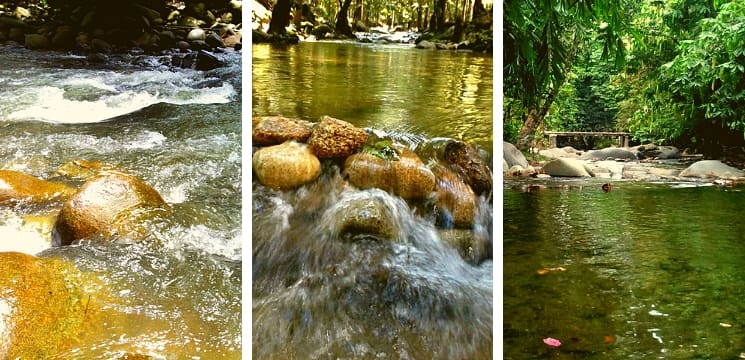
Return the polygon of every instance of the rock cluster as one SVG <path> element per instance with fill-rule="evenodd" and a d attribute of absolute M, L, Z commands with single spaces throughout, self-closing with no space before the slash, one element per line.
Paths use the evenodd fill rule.
<path fill-rule="evenodd" d="M 53 50 L 70 51 L 88 55 L 88 61 L 106 61 L 107 56 L 113 53 L 149 54 L 178 54 L 173 61 L 176 66 L 191 67 L 203 70 L 219 66 L 213 54 L 229 48 L 241 50 L 241 1 L 229 1 L 208 10 L 203 3 L 160 4 L 148 3 L 146 7 L 141 1 L 127 2 L 115 2 L 102 7 L 93 2 L 77 0 L 63 2 L 51 1 L 49 5 L 55 9 L 53 19 L 40 19 L 51 15 L 40 14 L 36 16 L 19 11 L 19 6 L 13 14 L 7 12 L 0 16 L 0 44 L 22 46 L 34 50 Z"/>
<path fill-rule="evenodd" d="M 421 151 L 432 155 L 430 163 L 426 165 L 418 154 L 374 130 L 366 131 L 344 121 L 324 116 L 314 123 L 278 116 L 256 117 L 252 137 L 255 147 L 252 162 L 255 179 L 268 188 L 283 191 L 298 189 L 299 194 L 323 188 L 316 185 L 338 178 L 356 193 L 370 195 L 341 199 L 333 208 L 339 208 L 334 222 L 339 224 L 335 232 L 341 236 L 345 234 L 362 234 L 386 238 L 397 237 L 398 229 L 384 201 L 372 191 L 383 191 L 396 196 L 416 208 L 423 210 L 423 215 L 442 228 L 449 229 L 453 228 L 470 229 L 474 226 L 479 196 L 491 196 L 493 182 L 490 167 L 475 148 L 460 141 L 449 140 L 438 143 L 435 148 Z M 320 174 L 334 172 L 338 175 L 324 175 L 318 180 Z"/>

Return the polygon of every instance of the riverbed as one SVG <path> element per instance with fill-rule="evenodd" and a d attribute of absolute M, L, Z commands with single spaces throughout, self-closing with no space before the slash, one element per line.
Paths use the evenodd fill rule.
<path fill-rule="evenodd" d="M 601 191 L 605 179 L 560 181 L 539 191 L 525 191 L 524 180 L 506 180 L 503 186 L 504 318 L 504 358 L 598 359 L 655 358 L 669 359 L 696 358 L 738 358 L 744 353 L 743 306 L 740 296 L 745 285 L 744 227 L 737 215 L 745 202 L 745 189 L 699 181 L 615 181 L 610 192 Z M 554 346 L 544 343 L 544 339 L 557 339 L 562 345 Z"/>
<path fill-rule="evenodd" d="M 241 55 L 237 51 L 219 55 L 226 66 L 207 72 L 169 67 L 163 57 L 139 56 L 110 56 L 108 62 L 89 64 L 84 56 L 57 52 L 36 52 L 17 47 L 0 47 L 0 169 L 16 170 L 48 180 L 63 163 L 79 159 L 104 162 L 143 181 L 158 191 L 174 211 L 165 221 L 146 225 L 150 235 L 141 242 L 130 244 L 113 243 L 99 237 L 64 247 L 52 247 L 50 235 L 51 223 L 61 204 L 54 202 L 36 207 L 0 207 L 0 250 L 17 251 L 43 257 L 71 260 L 82 273 L 95 274 L 113 296 L 93 296 L 90 308 L 99 309 L 106 322 L 84 329 L 60 356 L 74 358 L 112 358 L 122 354 L 139 354 L 158 358 L 241 358 L 241 138 Z M 79 182 L 69 181 L 70 185 L 80 186 Z"/>

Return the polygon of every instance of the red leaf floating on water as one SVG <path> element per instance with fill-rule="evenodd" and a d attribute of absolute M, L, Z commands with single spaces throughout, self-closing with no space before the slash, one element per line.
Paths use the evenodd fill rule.
<path fill-rule="evenodd" d="M 562 343 L 558 340 L 550 337 L 548 338 L 543 339 L 543 341 L 546 345 L 554 347 L 559 347 L 561 344 Z"/>

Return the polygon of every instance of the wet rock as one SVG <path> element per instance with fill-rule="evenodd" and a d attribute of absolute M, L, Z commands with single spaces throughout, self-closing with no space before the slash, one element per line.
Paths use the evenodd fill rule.
<path fill-rule="evenodd" d="M 95 38 L 90 41 L 90 49 L 91 51 L 105 54 L 111 54 L 113 49 L 112 46 L 105 41 L 101 39 L 97 38 Z"/>
<path fill-rule="evenodd" d="M 485 240 L 480 238 L 474 231 L 463 229 L 444 229 L 438 231 L 441 239 L 443 241 L 456 250 L 463 259 L 472 264 L 478 264 L 483 260 L 489 258 L 489 254 L 487 248 L 488 244 Z"/>
<path fill-rule="evenodd" d="M 56 49 L 70 49 L 75 47 L 75 43 L 76 33 L 71 26 L 60 26 L 52 37 L 51 40 L 51 46 Z"/>
<path fill-rule="evenodd" d="M 209 33 L 204 40 L 205 40 L 206 44 L 210 46 L 212 48 L 220 48 L 225 47 L 225 46 L 222 39 L 218 34 L 214 33 Z"/>
<path fill-rule="evenodd" d="M 503 157 L 507 163 L 510 168 L 515 165 L 519 165 L 525 168 L 529 165 L 527 160 L 521 151 L 517 149 L 514 145 L 508 142 L 503 141 Z"/>
<path fill-rule="evenodd" d="M 204 50 L 200 50 L 197 54 L 195 69 L 199 70 L 206 71 L 214 69 L 222 66 L 222 62 L 213 54 Z"/>
<path fill-rule="evenodd" d="M 473 225 L 476 202 L 476 196 L 470 187 L 464 182 L 451 170 L 443 166 L 439 165 L 433 168 L 433 172 L 436 177 L 436 183 L 435 210 L 439 225 L 445 228 L 450 228 L 454 227 L 463 228 L 469 228 Z"/>
<path fill-rule="evenodd" d="M 355 153 L 361 149 L 367 139 L 367 133 L 362 129 L 360 129 L 347 122 L 327 116 L 322 116 L 319 122 L 314 125 L 310 136 L 308 139 L 308 144 L 312 152 L 320 158 L 344 158 Z"/>
<path fill-rule="evenodd" d="M 40 49 L 47 49 L 50 47 L 50 43 L 49 39 L 45 36 L 40 34 L 26 34 L 24 40 L 24 46 L 29 49 L 35 50 Z"/>
<path fill-rule="evenodd" d="M 184 41 L 178 41 L 176 44 L 176 46 L 179 50 L 183 52 L 188 50 L 192 47 L 191 46 L 188 42 Z"/>
<path fill-rule="evenodd" d="M 280 144 L 290 140 L 301 142 L 305 142 L 310 135 L 313 124 L 307 121 L 299 119 L 293 119 L 280 116 L 260 116 L 253 118 L 252 140 L 254 145 L 263 146 L 267 146 Z"/>
<path fill-rule="evenodd" d="M 170 208 L 157 191 L 134 177 L 116 171 L 109 171 L 98 175 L 87 181 L 69 200 L 64 203 L 54 227 L 52 236 L 54 244 L 68 245 L 77 240 L 100 234 L 108 237 L 113 236 L 130 236 L 136 239 L 141 238 L 144 228 L 140 227 L 144 221 L 165 215 L 170 212 Z"/>
<path fill-rule="evenodd" d="M 597 150 L 593 150 L 589 151 L 580 157 L 580 159 L 585 160 L 604 160 L 611 159 L 634 160 L 638 160 L 638 159 L 635 153 L 626 149 L 620 148 L 612 148 L 608 148 Z"/>
<path fill-rule="evenodd" d="M 190 47 L 192 50 L 197 51 L 206 50 L 210 50 L 210 48 L 204 40 L 191 40 L 190 42 L 189 40 Z"/>
<path fill-rule="evenodd" d="M 551 176 L 564 177 L 590 177 L 590 174 L 582 161 L 574 159 L 561 158 L 559 159 L 555 159 L 548 162 L 543 165 L 543 172 Z"/>
<path fill-rule="evenodd" d="M 493 188 L 493 183 L 491 171 L 486 162 L 481 159 L 477 150 L 472 146 L 459 141 L 451 141 L 446 145 L 444 153 L 444 159 L 449 163 L 451 168 L 468 184 L 469 184 L 475 193 L 479 195 L 492 192 Z M 527 168 L 527 163 L 522 167 Z"/>
<path fill-rule="evenodd" d="M 435 188 L 435 177 L 431 170 L 427 168 L 413 152 L 403 150 L 399 160 L 385 160 L 365 152 L 358 153 L 348 157 L 344 163 L 343 174 L 352 184 L 362 189 L 378 188 L 392 193 L 406 199 L 417 199 L 427 197 Z"/>
<path fill-rule="evenodd" d="M 418 43 L 417 43 L 415 47 L 419 49 L 434 50 L 438 49 L 437 48 L 437 46 L 435 43 L 425 40 L 423 40 Z"/>
<path fill-rule="evenodd" d="M 362 234 L 374 236 L 387 239 L 393 239 L 397 236 L 398 230 L 391 210 L 380 196 L 375 196 L 375 192 L 363 192 L 357 192 L 354 196 L 342 197 L 338 203 L 330 210 L 335 220 L 335 230 L 338 236 L 342 237 L 346 235 L 353 236 Z"/>
<path fill-rule="evenodd" d="M 745 177 L 745 171 L 727 165 L 718 160 L 702 160 L 691 165 L 680 173 L 681 177 L 715 178 L 732 179 Z"/>
<path fill-rule="evenodd" d="M 95 303 L 90 305 L 90 295 L 83 291 L 88 283 L 72 263 L 55 259 L 39 258 L 29 255 L 12 252 L 2 252 L 0 256 L 0 320 L 0 358 L 7 359 L 49 359 L 63 353 L 71 347 L 86 323 L 90 323 L 96 311 Z"/>
<path fill-rule="evenodd" d="M 252 162 L 254 172 L 261 183 L 268 187 L 279 190 L 286 190 L 295 188 L 316 179 L 320 173 L 320 162 L 316 156 L 312 153 L 306 145 L 292 141 L 288 141 L 280 145 L 271 146 L 260 149 L 254 153 Z"/>
<path fill-rule="evenodd" d="M 20 44 L 24 43 L 25 39 L 25 33 L 22 27 L 11 27 L 8 33 L 8 39 L 15 42 Z"/>
<path fill-rule="evenodd" d="M 311 32 L 311 34 L 315 36 L 319 39 L 324 39 L 327 35 L 328 34 L 332 34 L 333 30 L 329 25 L 325 24 L 320 24 L 313 28 Z"/>
<path fill-rule="evenodd" d="M 78 159 L 66 163 L 62 165 L 56 170 L 54 175 L 74 179 L 78 179 L 87 180 L 105 171 L 114 170 L 116 166 L 99 161 L 90 161 L 82 159 Z"/>
<path fill-rule="evenodd" d="M 69 196 L 76 192 L 74 188 L 62 183 L 46 181 L 21 172 L 10 170 L 0 170 L 0 204 L 14 204 L 19 202 L 26 201 L 33 203 L 37 203 L 63 197 Z"/>

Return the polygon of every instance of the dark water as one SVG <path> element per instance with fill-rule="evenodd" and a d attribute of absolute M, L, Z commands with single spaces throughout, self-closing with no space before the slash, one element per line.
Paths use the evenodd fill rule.
<path fill-rule="evenodd" d="M 492 256 L 477 262 L 467 261 L 444 240 L 443 232 L 413 204 L 377 189 L 360 191 L 341 178 L 337 165 L 326 161 L 320 179 L 292 191 L 272 191 L 253 180 L 252 231 L 253 250 L 252 327 L 253 357 L 264 359 L 492 359 Z M 281 114 L 315 120 L 322 115 L 330 115 L 361 126 L 394 132 L 410 145 L 430 144 L 435 137 L 452 137 L 475 142 L 490 152 L 492 145 L 492 101 L 491 58 L 466 53 L 428 52 L 401 47 L 382 47 L 335 43 L 302 43 L 288 48 L 253 45 L 253 115 Z M 395 228 L 390 238 L 364 234 L 351 235 L 341 231 L 348 203 L 361 199 L 379 202 Z M 482 197 L 478 202 L 475 225 L 464 231 L 480 245 L 492 244 L 492 201 Z"/>
<path fill-rule="evenodd" d="M 689 187 L 671 183 L 649 184 L 617 182 L 610 193 L 602 193 L 599 183 L 574 184 L 568 189 L 550 189 L 531 193 L 512 190 L 512 184 L 507 184 L 504 191 L 504 359 L 550 358 L 555 359 L 733 359 L 742 357 L 745 352 L 745 303 L 741 300 L 745 285 L 745 225 L 739 218 L 740 209 L 745 205 L 745 189 L 726 187 Z M 546 346 L 542 340 L 549 337 L 560 340 L 563 344 L 557 348 Z M 545 274 L 538 274 L 541 269 L 552 270 Z"/>
<path fill-rule="evenodd" d="M 81 333 L 62 358 L 113 358 L 125 352 L 163 358 L 240 358 L 241 350 L 241 102 L 241 61 L 239 53 L 221 55 L 228 66 L 210 72 L 176 69 L 161 65 L 158 58 L 116 58 L 104 65 L 87 65 L 84 58 L 61 53 L 32 52 L 17 48 L 0 48 L 0 169 L 13 169 L 48 180 L 62 163 L 80 159 L 109 163 L 154 187 L 173 208 L 173 215 L 164 221 L 148 225 L 149 237 L 137 244 L 107 244 L 109 239 L 90 239 L 69 247 L 52 248 L 50 241 L 51 224 L 61 204 L 51 204 L 43 208 L 0 208 L 0 251 L 14 251 L 72 260 L 81 271 L 98 274 L 114 298 L 94 297 L 107 324 Z"/>
<path fill-rule="evenodd" d="M 421 135 L 428 138 L 447 137 L 473 142 L 492 153 L 493 91 L 493 68 L 492 57 L 484 54 L 446 51 L 424 51 L 407 46 L 348 43 L 319 42 L 315 43 L 301 43 L 296 46 L 280 47 L 265 45 L 252 45 L 252 110 L 254 115 L 282 115 L 316 121 L 321 115 L 329 115 L 360 126 Z"/>

